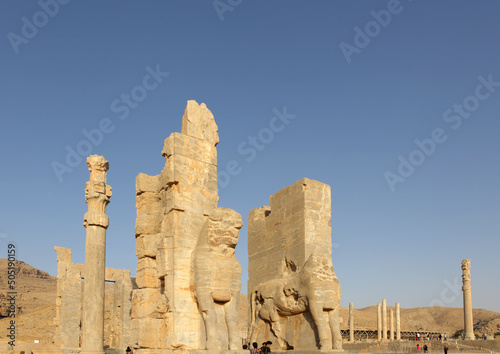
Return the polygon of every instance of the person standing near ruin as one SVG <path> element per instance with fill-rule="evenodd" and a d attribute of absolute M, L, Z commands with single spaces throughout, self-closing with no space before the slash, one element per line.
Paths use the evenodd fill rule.
<path fill-rule="evenodd" d="M 250 353 L 253 354 L 257 354 L 259 351 L 257 342 L 253 342 L 252 344 L 252 348 L 250 348 Z"/>
<path fill-rule="evenodd" d="M 447 354 L 448 353 L 448 349 L 447 345 L 444 345 L 443 350 L 444 350 L 444 354 Z"/>
<path fill-rule="evenodd" d="M 417 353 L 420 353 L 420 346 L 418 343 L 416 347 L 417 349 Z"/>

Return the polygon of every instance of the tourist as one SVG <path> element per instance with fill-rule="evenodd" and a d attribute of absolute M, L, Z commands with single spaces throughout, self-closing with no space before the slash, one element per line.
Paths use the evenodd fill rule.
<path fill-rule="evenodd" d="M 253 354 L 257 354 L 259 351 L 257 342 L 253 342 L 252 344 L 252 348 L 250 349 L 250 353 Z"/>
<path fill-rule="evenodd" d="M 267 347 L 267 342 L 263 342 L 265 343 L 262 343 L 262 347 L 260 349 L 259 353 L 266 354 L 270 353 L 270 349 L 271 348 Z"/>
<path fill-rule="evenodd" d="M 126 350 L 126 354 L 132 354 L 132 351 L 130 347 L 128 346 Z"/>
<path fill-rule="evenodd" d="M 248 348 L 247 344 L 243 344 L 243 345 L 242 349 L 245 350 L 249 349 Z"/>
<path fill-rule="evenodd" d="M 416 349 L 417 347 L 417 353 L 420 353 L 420 346 L 418 343 Z"/>
<path fill-rule="evenodd" d="M 444 350 L 444 354 L 447 354 L 448 353 L 448 349 L 447 345 L 444 345 L 443 350 Z"/>
<path fill-rule="evenodd" d="M 423 351 L 424 353 L 428 353 L 428 346 L 426 345 L 423 346 Z"/>

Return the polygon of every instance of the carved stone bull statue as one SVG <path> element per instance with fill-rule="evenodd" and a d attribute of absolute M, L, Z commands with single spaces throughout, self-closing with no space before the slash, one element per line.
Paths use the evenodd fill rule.
<path fill-rule="evenodd" d="M 193 255 L 192 266 L 192 291 L 198 303 L 198 307 L 205 324 L 206 336 L 205 350 L 219 350 L 223 349 L 238 350 L 240 346 L 240 340 L 238 334 L 238 311 L 239 295 L 241 287 L 241 266 L 235 255 L 235 250 L 238 240 L 239 232 L 243 224 L 241 215 L 230 209 L 218 208 L 210 213 L 202 229 Z M 215 306 L 223 306 L 224 310 L 228 341 L 228 348 L 222 348 L 216 326 L 217 316 Z"/>
<path fill-rule="evenodd" d="M 339 306 L 341 295 L 340 285 L 333 269 L 331 258 L 327 255 L 311 254 L 302 269 L 298 269 L 281 279 L 274 279 L 260 284 L 251 293 L 251 309 L 250 342 L 256 341 L 258 327 L 262 324 L 262 320 L 268 321 L 281 349 L 289 349 L 290 345 L 283 336 L 279 319 L 283 316 L 290 316 L 309 311 L 314 319 L 319 340 L 318 348 L 324 350 L 331 349 L 342 350 L 342 342 L 339 319 Z M 325 318 L 324 312 L 328 313 L 328 322 Z M 331 332 L 331 341 L 328 333 Z"/>

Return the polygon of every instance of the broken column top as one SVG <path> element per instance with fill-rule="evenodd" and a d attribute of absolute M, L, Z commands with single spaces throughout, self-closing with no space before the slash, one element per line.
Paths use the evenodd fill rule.
<path fill-rule="evenodd" d="M 103 156 L 95 155 L 91 155 L 87 157 L 87 164 L 89 169 L 91 173 L 90 177 L 90 181 L 101 182 L 106 183 L 106 172 L 109 168 L 109 164 L 107 160 Z"/>
<path fill-rule="evenodd" d="M 181 133 L 206 141 L 215 146 L 218 144 L 219 140 L 217 123 L 216 125 L 212 112 L 208 109 L 204 103 L 199 104 L 193 100 L 188 100 L 186 108 L 182 120 L 182 128 Z"/>

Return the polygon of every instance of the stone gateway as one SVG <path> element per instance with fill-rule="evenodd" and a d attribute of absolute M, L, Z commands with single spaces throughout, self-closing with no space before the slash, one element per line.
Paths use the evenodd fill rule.
<path fill-rule="evenodd" d="M 249 220 L 248 248 L 249 252 L 249 279 L 248 284 L 251 312 L 249 341 L 262 342 L 268 340 L 275 342 L 282 349 L 311 350 L 342 350 L 342 340 L 340 331 L 339 306 L 341 295 L 340 286 L 332 265 L 331 212 L 331 193 L 329 185 L 305 178 L 279 191 L 270 198 L 271 207 L 263 207 L 250 211 Z"/>

